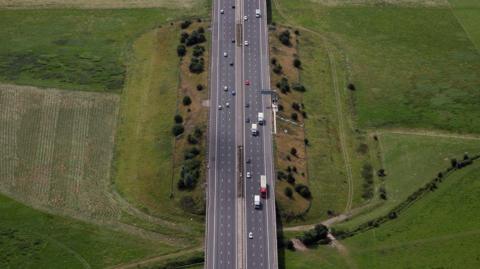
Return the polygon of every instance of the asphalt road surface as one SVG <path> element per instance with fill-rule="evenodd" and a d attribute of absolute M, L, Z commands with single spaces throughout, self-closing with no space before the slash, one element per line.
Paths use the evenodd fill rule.
<path fill-rule="evenodd" d="M 275 215 L 274 178 L 273 173 L 271 125 L 272 120 L 271 109 L 271 96 L 262 92 L 270 88 L 268 45 L 268 35 L 266 21 L 266 1 L 214 0 L 212 10 L 212 54 L 210 84 L 211 88 L 210 107 L 207 200 L 206 268 L 278 268 Z M 267 198 L 262 200 L 262 207 L 256 210 L 253 205 L 254 195 L 260 195 L 260 175 L 266 175 L 269 192 Z M 258 112 L 264 112 L 265 124 L 259 125 L 259 135 L 251 136 L 251 123 L 257 123 Z M 256 9 L 260 9 L 262 14 L 260 18 L 255 17 Z M 246 178 L 246 172 L 251 172 L 251 178 Z M 247 238 L 250 231 L 254 238 Z M 239 146 L 243 147 L 243 151 L 238 150 Z M 250 80 L 247 86 L 245 80 Z M 223 90 L 226 85 L 228 90 Z M 231 94 L 234 89 L 236 94 Z"/>
<path fill-rule="evenodd" d="M 234 101 L 236 97 L 231 93 L 235 85 L 235 66 L 230 66 L 235 57 L 235 44 L 231 42 L 235 37 L 235 10 L 231 6 L 236 4 L 234 0 L 215 0 L 213 4 L 212 37 L 212 50 L 210 84 L 210 108 L 209 137 L 207 197 L 207 224 L 206 251 L 207 255 L 206 268 L 236 268 L 236 262 L 236 169 L 235 112 L 236 106 Z M 220 14 L 220 9 L 224 9 L 224 14 Z M 228 87 L 227 91 L 223 90 L 226 85 Z M 226 58 L 223 53 L 227 53 Z"/>
<path fill-rule="evenodd" d="M 247 16 L 247 20 L 244 20 L 243 33 L 244 40 L 248 41 L 248 46 L 244 46 L 244 70 L 243 75 L 245 80 L 249 80 L 250 84 L 245 86 L 245 102 L 249 104 L 245 109 L 245 118 L 249 118 L 251 122 L 258 123 L 258 112 L 264 112 L 265 124 L 259 125 L 259 135 L 254 137 L 251 133 L 251 125 L 245 125 L 245 160 L 251 159 L 250 164 L 246 163 L 245 170 L 251 173 L 251 178 L 245 180 L 245 197 L 246 205 L 245 210 L 246 232 L 253 232 L 253 239 L 248 239 L 246 246 L 246 268 L 278 268 L 277 257 L 276 228 L 274 186 L 272 140 L 272 123 L 271 96 L 267 93 L 270 89 L 267 20 L 266 1 L 253 1 L 245 0 L 243 4 L 243 16 Z M 267 198 L 262 200 L 262 209 L 254 209 L 254 195 L 260 194 L 260 175 L 266 175 L 267 179 L 268 193 Z M 260 19 L 256 17 L 256 9 L 260 9 L 261 13 Z"/>

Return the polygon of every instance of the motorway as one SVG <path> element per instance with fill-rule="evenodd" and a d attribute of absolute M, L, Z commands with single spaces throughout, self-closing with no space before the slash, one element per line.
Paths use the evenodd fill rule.
<path fill-rule="evenodd" d="M 212 10 L 212 54 L 210 84 L 210 106 L 207 199 L 206 261 L 205 268 L 211 269 L 216 268 L 278 268 L 277 253 L 273 161 L 271 127 L 272 123 L 271 96 L 263 91 L 270 88 L 266 1 L 222 0 L 214 0 Z M 267 198 L 262 200 L 262 209 L 254 209 L 254 195 L 260 194 L 260 175 L 266 175 L 269 192 Z M 251 136 L 251 123 L 257 123 L 258 112 L 264 112 L 265 124 L 259 126 L 259 135 Z M 256 9 L 260 9 L 262 14 L 260 18 L 255 17 Z M 251 178 L 246 178 L 246 172 L 251 172 Z M 254 238 L 247 238 L 250 231 Z M 236 90 L 236 95 L 232 95 L 232 90 Z M 226 85 L 229 91 L 223 90 Z M 248 40 L 248 46 L 243 42 Z M 249 86 L 244 82 L 249 80 Z"/>

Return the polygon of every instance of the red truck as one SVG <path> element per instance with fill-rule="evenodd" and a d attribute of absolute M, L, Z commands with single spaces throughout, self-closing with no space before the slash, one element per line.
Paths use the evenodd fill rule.
<path fill-rule="evenodd" d="M 267 196 L 267 188 L 266 177 L 265 175 L 261 175 L 260 180 L 260 191 L 262 198 L 266 198 Z"/>

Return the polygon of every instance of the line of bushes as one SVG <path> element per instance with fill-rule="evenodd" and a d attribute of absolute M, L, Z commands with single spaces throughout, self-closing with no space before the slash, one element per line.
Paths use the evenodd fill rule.
<path fill-rule="evenodd" d="M 459 161 L 456 159 L 451 159 L 451 166 L 444 170 L 439 172 L 436 177 L 414 192 L 404 201 L 395 207 L 386 214 L 361 224 L 352 230 L 348 231 L 338 230 L 332 229 L 332 234 L 338 239 L 344 239 L 369 230 L 379 227 L 380 225 L 397 218 L 399 214 L 411 206 L 427 194 L 436 190 L 439 184 L 454 172 L 472 164 L 476 160 L 480 158 L 480 154 L 470 157 L 465 153 L 463 160 Z"/>
<path fill-rule="evenodd" d="M 195 265 L 199 264 L 204 263 L 204 254 L 203 252 L 199 252 L 192 255 L 185 257 L 181 257 L 169 259 L 161 264 L 154 265 L 148 266 L 143 266 L 139 265 L 138 268 L 145 269 L 165 269 L 184 268 L 187 266 Z"/>

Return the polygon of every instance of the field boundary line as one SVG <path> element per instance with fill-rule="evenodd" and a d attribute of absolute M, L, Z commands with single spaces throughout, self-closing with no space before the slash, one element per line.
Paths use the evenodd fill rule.
<path fill-rule="evenodd" d="M 139 268 L 143 265 L 147 265 L 153 263 L 158 262 L 172 258 L 178 257 L 186 254 L 193 253 L 197 251 L 203 251 L 203 246 L 197 246 L 189 249 L 179 250 L 179 251 L 163 255 L 149 257 L 144 259 L 122 264 L 116 265 L 107 268 L 110 269 L 122 269 Z"/>
<path fill-rule="evenodd" d="M 458 17 L 455 13 L 455 9 L 450 2 L 452 0 L 447 0 L 447 5 L 453 16 L 462 29 L 465 33 L 472 44 L 473 44 L 477 51 L 477 53 L 480 53 L 480 47 L 471 36 Z"/>
<path fill-rule="evenodd" d="M 69 253 L 73 255 L 83 266 L 84 268 L 91 269 L 91 267 L 87 260 L 77 252 L 72 249 L 71 248 L 50 236 L 46 235 L 37 234 L 38 236 L 46 238 L 47 240 L 48 241 L 56 245 L 65 250 Z"/>
<path fill-rule="evenodd" d="M 426 136 L 443 138 L 458 139 L 472 140 L 476 140 L 480 141 L 480 135 L 470 134 L 463 134 L 443 132 L 439 130 L 438 131 L 434 130 L 421 130 L 423 129 L 416 130 L 412 130 L 404 129 L 398 128 L 400 129 L 376 129 L 375 133 L 376 132 L 381 135 L 384 134 L 392 134 L 409 135 Z"/>
<path fill-rule="evenodd" d="M 323 35 L 318 32 L 300 25 L 292 23 L 293 21 L 282 11 L 278 0 L 272 0 L 280 16 L 284 18 L 288 25 L 293 26 L 297 28 L 313 34 L 320 38 L 323 42 L 329 59 L 330 66 L 333 85 L 333 89 L 335 93 L 335 99 L 337 111 L 338 122 L 339 126 L 338 128 L 340 141 L 340 145 L 344 161 L 345 169 L 348 185 L 348 192 L 347 201 L 345 209 L 345 212 L 349 212 L 351 209 L 353 201 L 353 194 L 354 190 L 352 172 L 351 173 L 350 157 L 347 150 L 346 146 L 344 125 L 343 114 L 343 109 L 341 103 L 341 98 L 340 93 L 338 87 L 338 78 L 336 69 L 336 65 L 333 53 L 329 47 L 328 43 Z"/>

